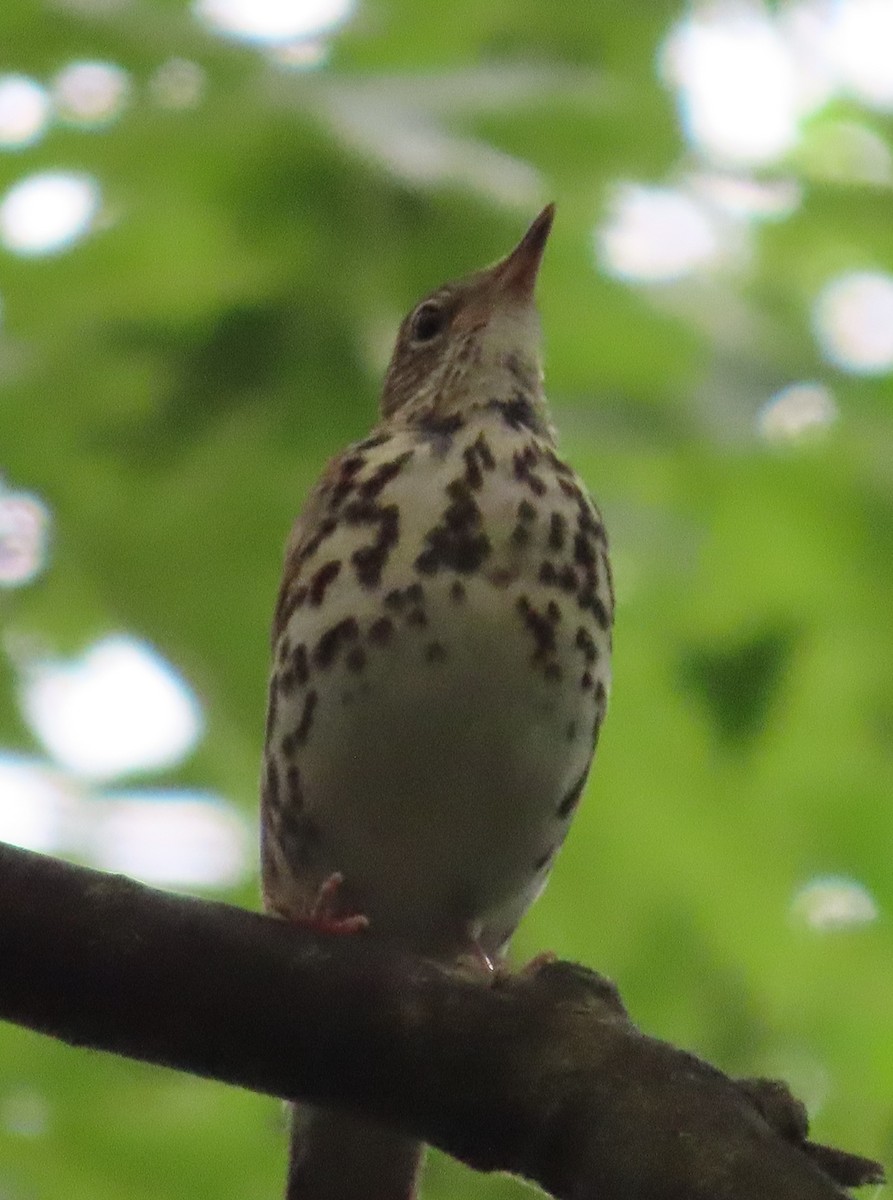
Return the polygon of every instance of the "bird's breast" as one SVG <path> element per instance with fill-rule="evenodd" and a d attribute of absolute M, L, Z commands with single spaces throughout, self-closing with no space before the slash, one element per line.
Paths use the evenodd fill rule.
<path fill-rule="evenodd" d="M 598 514 L 579 482 L 546 441 L 523 427 L 523 413 L 508 404 L 465 426 L 449 423 L 359 443 L 344 474 L 332 473 L 330 503 L 320 506 L 321 540 L 310 531 L 283 606 L 270 695 L 267 762 L 275 777 L 275 800 L 265 799 L 265 818 L 280 864 L 299 883 L 340 870 L 357 901 L 380 930 L 425 946 L 498 912 L 516 921 L 532 881 L 547 871 L 583 789 L 608 690 L 612 599 L 605 539 Z"/>

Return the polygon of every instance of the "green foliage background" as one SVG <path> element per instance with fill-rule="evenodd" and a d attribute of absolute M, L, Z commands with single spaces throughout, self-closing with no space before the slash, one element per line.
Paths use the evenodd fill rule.
<path fill-rule="evenodd" d="M 46 79 L 71 59 L 104 58 L 130 71 L 135 95 L 120 121 L 98 132 L 56 126 L 39 145 L 0 157 L 0 191 L 29 171 L 62 167 L 96 174 L 112 220 L 74 249 L 42 260 L 0 256 L 5 316 L 0 342 L 0 465 L 11 483 L 40 494 L 52 508 L 56 531 L 51 568 L 33 585 L 2 598 L 3 626 L 37 633 L 64 654 L 113 629 L 148 638 L 192 681 L 208 710 L 208 736 L 171 780 L 219 789 L 253 814 L 264 709 L 269 625 L 285 531 L 327 455 L 371 425 L 385 346 L 399 316 L 426 288 L 504 253 L 537 208 L 496 202 L 480 181 L 407 179 L 337 125 L 338 104 L 393 93 L 450 137 L 473 138 L 536 166 L 560 208 L 539 291 L 548 343 L 547 381 L 566 450 L 602 504 L 612 536 L 619 596 L 613 701 L 588 795 L 547 892 L 516 937 L 520 959 L 546 946 L 614 976 L 639 1023 L 739 1074 L 785 1074 L 814 1109 L 814 1136 L 893 1161 L 893 434 L 892 377 L 849 377 L 823 361 L 810 331 L 810 306 L 821 285 L 842 269 L 893 267 L 890 190 L 817 178 L 803 155 L 778 170 L 801 178 L 806 198 L 792 216 L 760 227 L 750 263 L 685 289 L 629 287 L 595 270 L 591 238 L 616 180 L 669 180 L 689 154 L 654 57 L 680 6 L 467 0 L 429 6 L 406 0 L 365 0 L 318 71 L 285 71 L 204 31 L 180 0 L 85 6 L 2 0 L 2 67 Z M 47 1133 L 31 1140 L 0 1128 L 0 1196 L 137 1200 L 187 1196 L 263 1200 L 280 1194 L 285 1147 L 276 1103 L 163 1071 L 67 1049 L 15 1028 L 0 1028 L 0 1092 L 33 1087 L 51 1106 Z M 805 378 L 833 388 L 842 416 L 826 437 L 779 449 L 757 437 L 753 415 L 772 391 Z M 806 882 L 830 874 L 861 882 L 875 898 L 880 918 L 864 926 L 821 934 L 795 918 L 791 900 Z M 206 70 L 206 95 L 194 110 L 169 112 L 148 102 L 147 79 L 169 57 L 188 57 Z M 521 1195 L 518 1182 L 479 1178 L 436 1156 L 427 1172 L 426 1197 Z M 16 706 L 13 667 L 0 658 L 0 738 L 9 747 L 37 750 Z M 872 114 L 874 133 L 890 142 L 893 122 Z M 231 898 L 256 907 L 254 885 Z"/>

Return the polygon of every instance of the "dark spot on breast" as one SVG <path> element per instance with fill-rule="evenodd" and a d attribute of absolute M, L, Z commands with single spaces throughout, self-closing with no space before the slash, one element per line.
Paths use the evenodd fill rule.
<path fill-rule="evenodd" d="M 465 463 L 465 481 L 472 490 L 480 490 L 484 484 L 484 471 L 491 471 L 495 469 L 495 458 L 482 432 L 474 442 L 463 451 L 463 459 Z"/>
<path fill-rule="evenodd" d="M 582 488 L 571 479 L 563 477 L 559 477 L 558 482 L 560 489 L 566 496 L 575 500 L 579 500 L 583 499 Z"/>
<path fill-rule="evenodd" d="M 597 648 L 593 639 L 588 631 L 585 627 L 581 626 L 578 629 L 575 640 L 575 644 L 583 653 L 585 661 L 588 663 L 594 662 L 597 656 Z"/>
<path fill-rule="evenodd" d="M 393 611 L 398 612 L 404 608 L 406 603 L 403 591 L 400 588 L 389 591 L 385 596 L 383 602 L 385 606 Z"/>
<path fill-rule="evenodd" d="M 444 415 L 439 415 L 432 410 L 421 415 L 418 421 L 418 427 L 425 433 L 437 435 L 454 434 L 464 427 L 465 421 L 464 417 L 458 413 L 452 413 Z"/>
<path fill-rule="evenodd" d="M 463 451 L 463 457 L 465 464 L 465 473 L 464 478 L 470 488 L 477 491 L 483 487 L 483 473 L 473 448 L 469 447 Z"/>
<path fill-rule="evenodd" d="M 428 619 L 426 614 L 422 608 L 416 608 L 407 613 L 406 622 L 408 626 L 416 628 L 426 628 L 428 624 Z"/>
<path fill-rule="evenodd" d="M 309 589 L 309 602 L 312 607 L 319 607 L 324 599 L 327 588 L 337 577 L 341 569 L 341 562 L 337 560 L 330 560 L 317 570 L 310 582 Z"/>
<path fill-rule="evenodd" d="M 299 562 L 305 561 L 316 553 L 323 542 L 334 533 L 338 522 L 333 518 L 325 518 L 318 526 L 315 534 L 299 549 L 297 556 Z"/>
<path fill-rule="evenodd" d="M 489 538 L 482 533 L 462 535 L 455 538 L 446 546 L 441 547 L 441 562 L 447 567 L 464 574 L 470 574 L 478 570 L 489 555 L 491 548 Z"/>
<path fill-rule="evenodd" d="M 307 586 L 301 585 L 295 589 L 291 594 L 290 601 L 290 611 L 293 612 L 302 607 L 306 600 L 308 595 L 308 590 Z"/>
<path fill-rule="evenodd" d="M 531 538 L 531 526 L 537 517 L 537 511 L 533 504 L 525 499 L 520 502 L 517 509 L 517 524 L 511 536 L 511 542 L 519 548 L 526 546 Z"/>
<path fill-rule="evenodd" d="M 567 522 L 565 517 L 559 512 L 553 512 L 550 518 L 550 522 L 548 542 L 549 548 L 555 551 L 560 552 L 564 547 L 567 528 Z"/>
<path fill-rule="evenodd" d="M 466 574 L 477 571 L 490 552 L 490 541 L 482 529 L 482 518 L 480 510 L 465 479 L 452 480 L 446 490 L 451 502 L 444 511 L 441 521 L 427 533 L 424 548 L 415 560 L 415 568 L 425 574 L 435 574 L 442 566 Z"/>
<path fill-rule="evenodd" d="M 554 628 L 548 618 L 537 610 L 533 608 L 526 596 L 521 596 L 518 601 L 516 607 L 522 618 L 526 627 L 533 637 L 535 648 L 534 658 L 539 659 L 545 658 L 554 653 L 556 644 Z"/>
<path fill-rule="evenodd" d="M 399 508 L 395 505 L 390 505 L 380 508 L 380 520 L 379 543 L 391 550 L 399 540 Z"/>
<path fill-rule="evenodd" d="M 354 484 L 354 475 L 366 465 L 366 455 L 352 454 L 343 460 L 338 470 L 337 477 L 329 493 L 329 509 L 339 509 L 353 490 Z"/>
<path fill-rule="evenodd" d="M 578 505 L 578 525 L 580 530 L 595 537 L 599 541 L 605 541 L 605 532 L 592 507 L 591 502 L 579 488 L 576 498 Z"/>
<path fill-rule="evenodd" d="M 312 688 L 306 694 L 299 724 L 295 731 L 295 741 L 301 745 L 306 743 L 312 726 L 314 714 L 318 701 L 318 693 Z"/>
<path fill-rule="evenodd" d="M 391 640 L 394 630 L 393 621 L 388 617 L 381 617 L 374 621 L 369 629 L 368 636 L 370 643 L 380 646 L 384 646 Z"/>
<path fill-rule="evenodd" d="M 424 603 L 424 589 L 422 584 L 416 581 L 407 587 L 404 591 L 404 595 L 407 603 L 418 605 Z"/>
<path fill-rule="evenodd" d="M 356 444 L 355 451 L 366 451 L 383 445 L 390 441 L 392 435 L 388 433 L 380 432 L 371 435 L 362 441 Z"/>
<path fill-rule="evenodd" d="M 507 427 L 513 430 L 527 429 L 539 434 L 544 433 L 544 426 L 537 413 L 531 398 L 522 391 L 517 391 L 510 400 L 491 399 L 488 403 L 489 408 L 499 413 Z"/>
<path fill-rule="evenodd" d="M 379 585 L 382 572 L 392 549 L 399 539 L 399 508 L 394 504 L 382 506 L 367 497 L 350 502 L 344 509 L 344 518 L 351 524 L 366 524 L 379 526 L 374 541 L 355 550 L 351 558 L 358 581 L 364 588 L 374 588 Z"/>
<path fill-rule="evenodd" d="M 378 523 L 379 515 L 379 507 L 373 500 L 367 498 L 363 499 L 355 499 L 345 506 L 343 513 L 344 519 L 349 525 Z"/>
<path fill-rule="evenodd" d="M 329 493 L 328 502 L 328 506 L 330 510 L 338 510 L 352 490 L 354 486 L 353 481 L 349 479 L 339 479 L 332 487 Z"/>
<path fill-rule="evenodd" d="M 581 797 L 584 790 L 589 770 L 588 764 L 586 769 L 579 778 L 568 791 L 562 799 L 557 809 L 557 816 L 563 819 L 568 817 L 575 809 Z"/>
<path fill-rule="evenodd" d="M 447 653 L 443 644 L 437 641 L 432 641 L 425 647 L 425 658 L 428 663 L 439 663 L 445 661 L 447 657 Z"/>
<path fill-rule="evenodd" d="M 547 489 L 545 482 L 533 469 L 538 464 L 540 457 L 539 452 L 533 444 L 528 444 L 523 451 L 516 451 L 513 456 L 513 471 L 516 479 L 527 486 L 535 496 L 543 496 Z"/>
<path fill-rule="evenodd" d="M 549 560 L 544 560 L 540 567 L 538 576 L 539 582 L 547 586 L 556 585 L 558 578 L 558 573 L 554 563 Z"/>
<path fill-rule="evenodd" d="M 446 492 L 451 501 L 450 505 L 444 510 L 443 519 L 445 524 L 454 529 L 459 529 L 479 523 L 481 519 L 481 511 L 468 485 L 464 479 L 454 479 L 447 485 Z"/>
<path fill-rule="evenodd" d="M 592 689 L 594 682 L 593 677 L 590 671 L 586 670 L 581 677 L 581 687 L 584 691 Z"/>
<path fill-rule="evenodd" d="M 358 582 L 363 586 L 370 589 L 375 587 L 380 583 L 382 571 L 387 560 L 388 554 L 387 548 L 377 542 L 371 545 L 358 548 L 351 556 L 351 561 L 355 569 Z"/>
<path fill-rule="evenodd" d="M 416 422 L 416 426 L 422 435 L 431 442 L 433 453 L 442 459 L 448 453 L 452 446 L 454 435 L 463 428 L 465 421 L 464 417 L 458 413 L 454 413 L 441 416 L 432 411 L 421 414 Z"/>
<path fill-rule="evenodd" d="M 587 588 L 579 595 L 578 604 L 581 609 L 587 609 L 593 613 L 597 623 L 602 630 L 607 631 L 610 625 L 610 619 L 604 604 L 600 597 L 591 589 Z"/>
<path fill-rule="evenodd" d="M 306 645 L 302 643 L 296 646 L 293 653 L 291 666 L 297 682 L 300 686 L 304 686 L 309 680 L 309 663 Z"/>
<path fill-rule="evenodd" d="M 561 612 L 558 604 L 554 600 L 550 600 L 547 606 L 546 612 L 549 620 L 554 624 L 560 620 L 561 616 Z"/>
<path fill-rule="evenodd" d="M 571 593 L 576 592 L 578 585 L 578 581 L 576 573 L 573 567 L 567 565 L 560 570 L 558 577 L 558 585 L 565 591 Z"/>
<path fill-rule="evenodd" d="M 287 659 L 291 650 L 291 641 L 290 636 L 286 633 L 280 640 L 277 647 L 277 660 L 280 664 Z"/>
<path fill-rule="evenodd" d="M 547 458 L 550 464 L 559 475 L 573 476 L 573 469 L 552 450 L 547 451 Z"/>
<path fill-rule="evenodd" d="M 363 670 L 366 664 L 366 655 L 364 650 L 359 646 L 354 646 L 348 652 L 346 656 L 345 662 L 347 669 L 353 673 L 358 673 Z"/>
<path fill-rule="evenodd" d="M 489 471 L 495 470 L 496 466 L 496 462 L 488 441 L 483 433 L 480 433 L 472 446 L 476 453 L 483 469 Z"/>
<path fill-rule="evenodd" d="M 414 450 L 408 450 L 395 458 L 383 463 L 377 467 L 370 477 L 359 486 L 360 493 L 364 498 L 376 499 L 388 484 L 399 475 L 405 465 L 413 456 Z"/>
<path fill-rule="evenodd" d="M 350 478 L 360 471 L 365 464 L 366 458 L 364 454 L 354 453 L 345 458 L 340 465 L 340 476 L 346 478 Z"/>
<path fill-rule="evenodd" d="M 321 668 L 328 668 L 336 658 L 342 646 L 350 644 L 359 637 L 359 627 L 355 618 L 351 617 L 342 620 L 328 629 L 320 638 L 316 644 L 313 654 L 314 663 Z"/>
<path fill-rule="evenodd" d="M 461 580 L 454 580 L 450 588 L 450 596 L 454 603 L 461 603 L 465 600 L 466 596 L 465 586 Z"/>
<path fill-rule="evenodd" d="M 585 568 L 594 567 L 596 560 L 595 553 L 589 538 L 584 531 L 580 530 L 575 534 L 574 541 L 574 561 L 579 565 Z"/>
<path fill-rule="evenodd" d="M 595 696 L 598 715 L 600 722 L 604 717 L 607 705 L 607 695 L 605 686 L 603 681 L 599 679 L 596 686 Z"/>

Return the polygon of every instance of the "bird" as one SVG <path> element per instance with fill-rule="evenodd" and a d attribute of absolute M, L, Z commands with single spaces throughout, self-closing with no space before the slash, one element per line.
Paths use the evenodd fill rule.
<path fill-rule="evenodd" d="M 493 265 L 431 291 L 402 321 L 382 387 L 379 416 L 370 433 L 332 458 L 303 505 L 288 539 L 272 632 L 272 661 L 261 791 L 261 859 L 266 911 L 328 933 L 374 937 L 439 962 L 501 963 L 519 919 L 542 891 L 586 784 L 608 701 L 614 597 L 605 524 L 584 483 L 560 454 L 543 383 L 541 326 L 533 292 L 556 210 L 548 205 L 509 254 Z M 423 1147 L 403 1135 L 341 1110 L 298 1105 L 294 1114 L 288 1200 L 409 1200 L 417 1194 Z"/>

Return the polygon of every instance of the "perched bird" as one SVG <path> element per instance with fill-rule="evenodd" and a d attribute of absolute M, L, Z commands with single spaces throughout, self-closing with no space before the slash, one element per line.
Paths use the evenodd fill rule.
<path fill-rule="evenodd" d="M 331 460 L 290 533 L 275 620 L 262 798 L 262 864 L 265 905 L 274 914 L 334 931 L 360 929 L 442 962 L 470 954 L 483 963 L 497 958 L 543 886 L 583 791 L 605 710 L 609 680 L 613 594 L 604 526 L 581 480 L 559 455 L 543 388 L 535 282 L 555 212 L 548 206 L 505 260 L 431 293 L 402 321 L 384 384 L 378 422 L 370 434 Z M 407 1200 L 415 1194 L 421 1147 L 400 1135 L 339 1111 L 301 1108 L 296 1115 L 289 1196 L 306 1200 Z"/>

